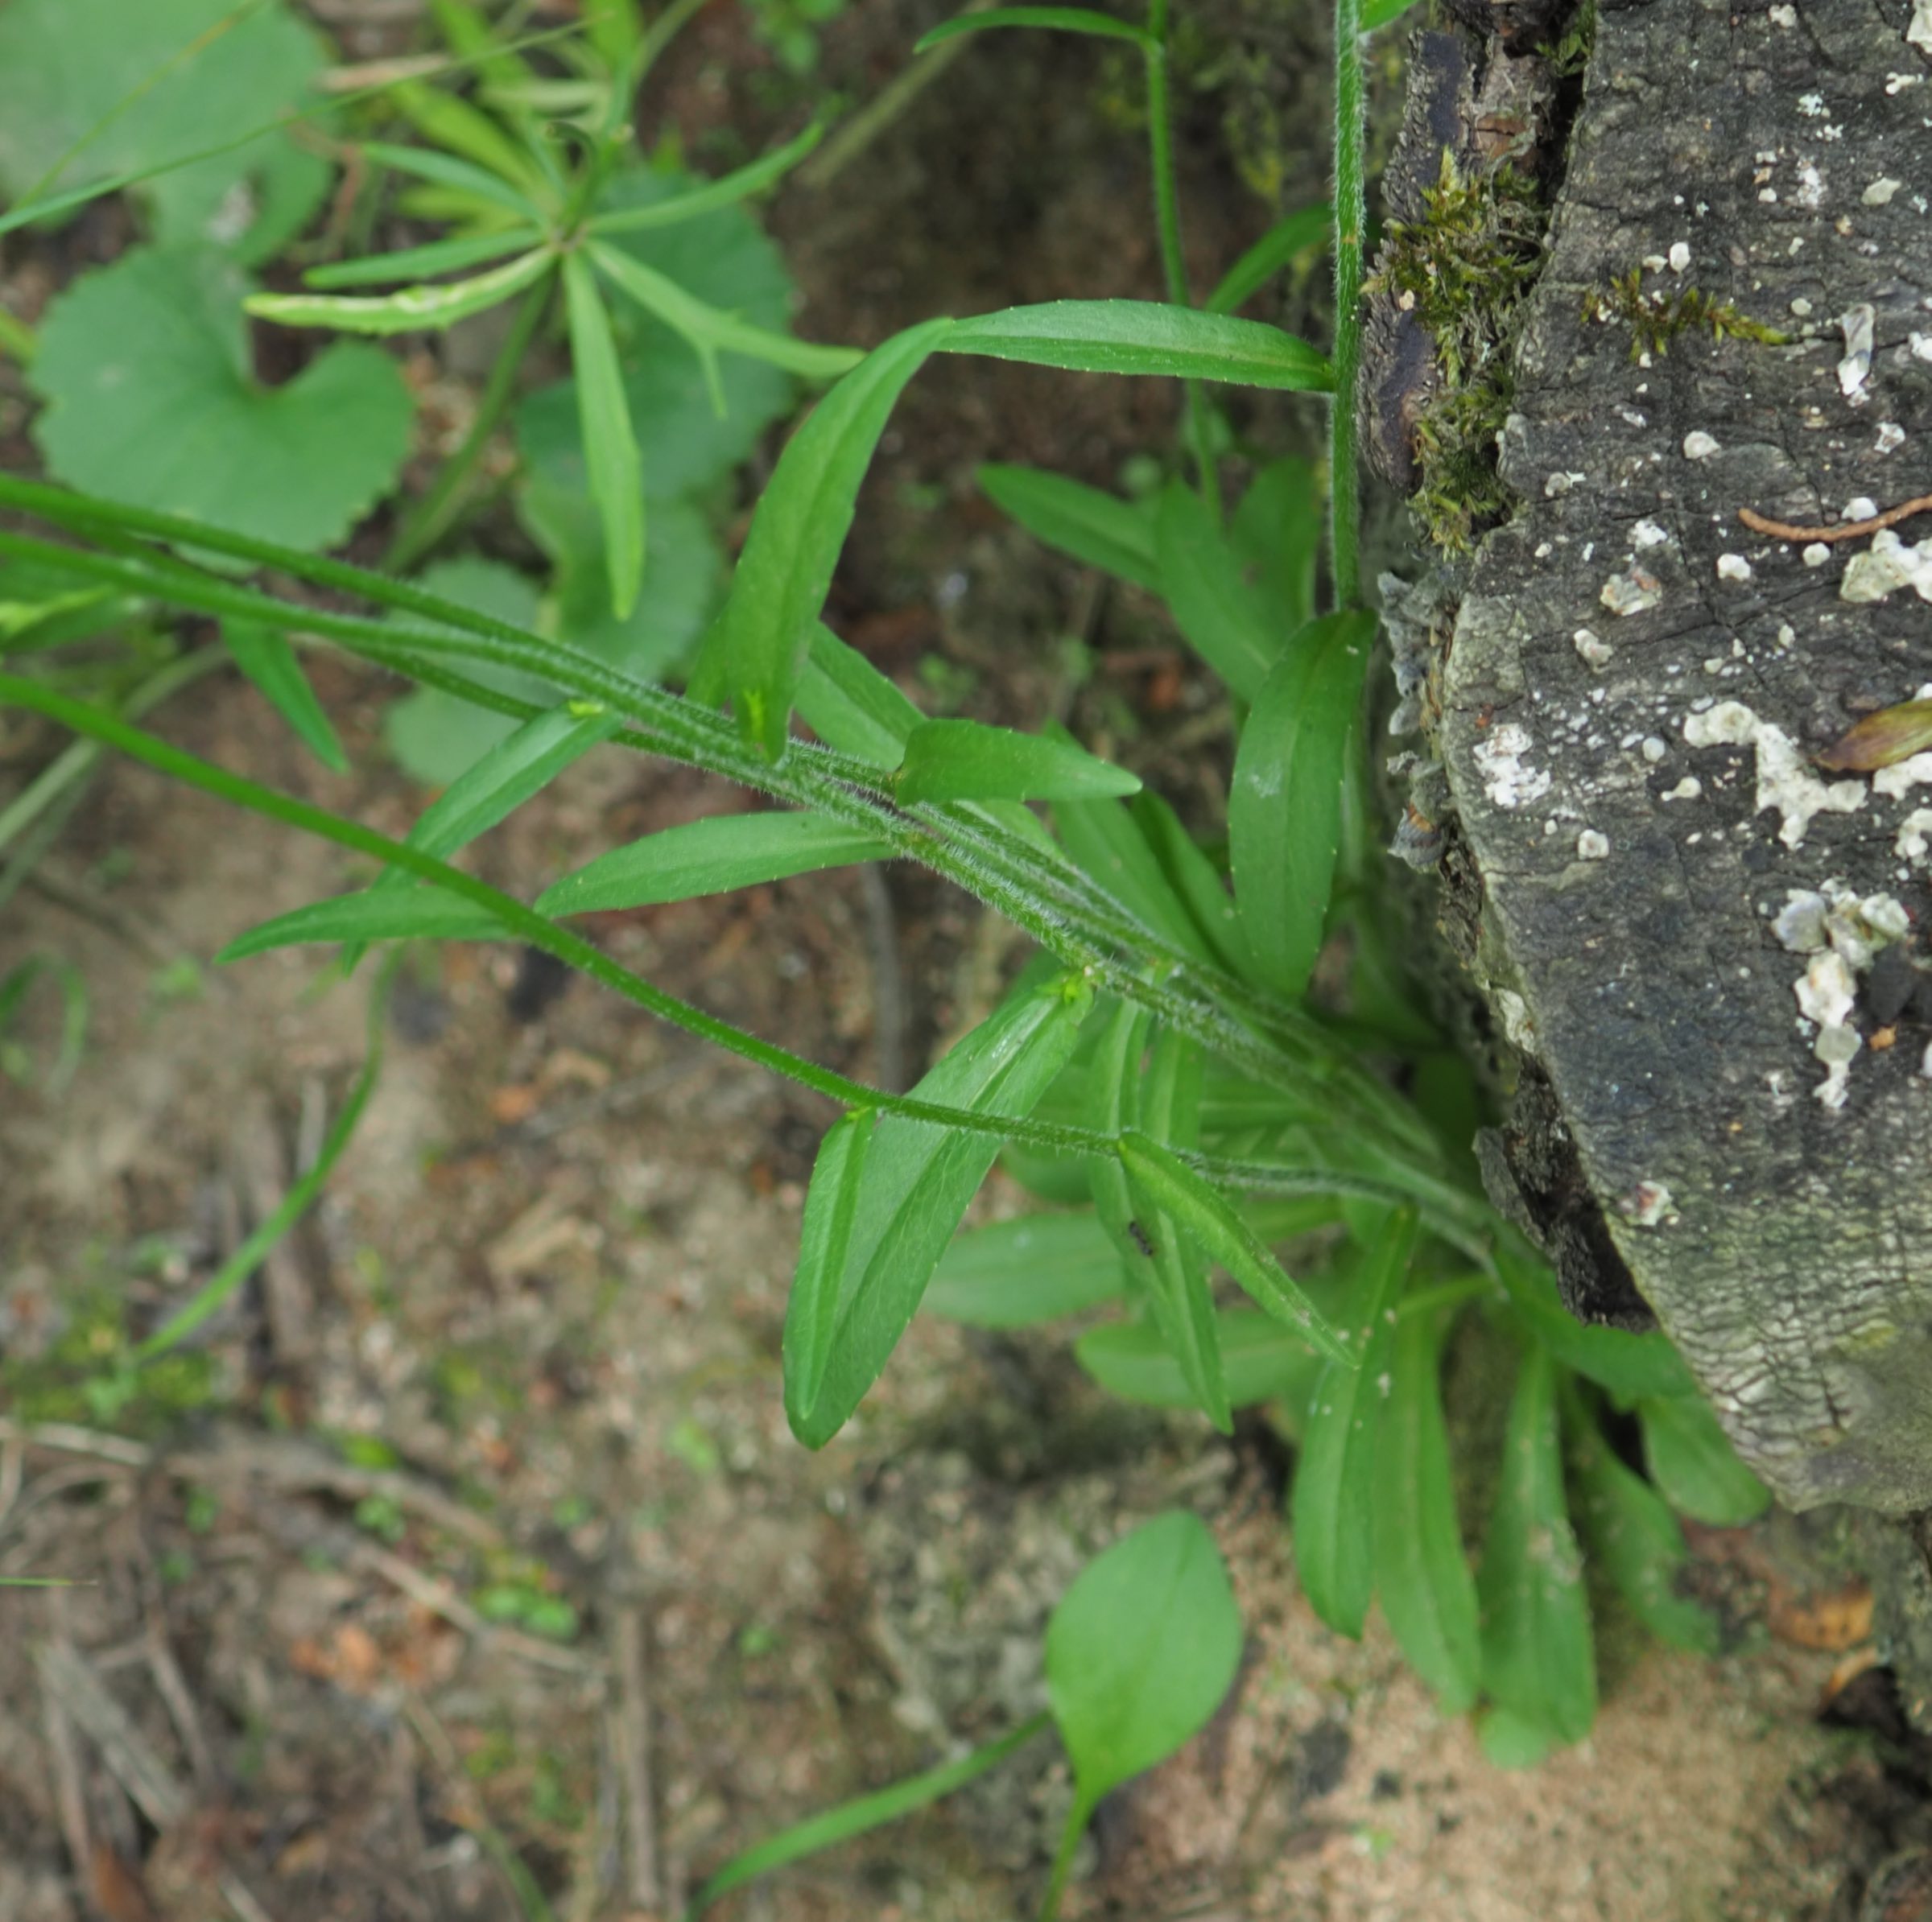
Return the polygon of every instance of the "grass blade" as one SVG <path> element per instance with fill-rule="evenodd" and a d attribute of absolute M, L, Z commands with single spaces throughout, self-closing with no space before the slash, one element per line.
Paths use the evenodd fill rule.
<path fill-rule="evenodd" d="M 1013 308 L 958 322 L 940 350 L 1013 360 L 1065 369 L 1212 380 L 1289 391 L 1331 391 L 1334 373 L 1326 358 L 1305 341 L 1264 324 L 1163 303 L 1129 300 L 1063 301 Z"/>
<path fill-rule="evenodd" d="M 596 215 L 588 224 L 589 232 L 600 235 L 658 229 L 700 217 L 743 200 L 774 184 L 807 156 L 821 141 L 826 130 L 824 122 L 815 122 L 791 141 L 761 158 L 682 195 L 644 207 Z"/>
<path fill-rule="evenodd" d="M 227 963 L 288 946 L 413 938 L 501 940 L 510 938 L 499 919 L 481 906 L 440 889 L 419 885 L 361 891 L 308 905 L 255 925 L 225 946 L 214 958 L 218 963 Z"/>
<path fill-rule="evenodd" d="M 415 286 L 381 296 L 256 294 L 243 301 L 245 310 L 256 318 L 295 327 L 326 327 L 345 332 L 378 336 L 442 328 L 485 311 L 533 284 L 555 266 L 557 256 L 546 249 L 530 252 L 485 274 L 461 281 Z"/>
<path fill-rule="evenodd" d="M 803 811 L 715 816 L 658 832 L 606 853 L 555 883 L 538 898 L 537 912 L 559 917 L 686 900 L 848 864 L 890 857 L 892 850 L 884 843 L 829 817 Z"/>
<path fill-rule="evenodd" d="M 1298 255 L 1326 245 L 1331 229 L 1332 209 L 1324 203 L 1289 215 L 1274 225 L 1240 256 L 1204 303 L 1206 311 L 1215 313 L 1233 313 Z"/>
<path fill-rule="evenodd" d="M 315 267 L 303 274 L 304 285 L 318 291 L 418 279 L 473 266 L 538 244 L 543 236 L 534 225 L 497 229 L 486 234 L 461 237 Z"/>
<path fill-rule="evenodd" d="M 230 621 L 221 623 L 222 639 L 236 665 L 277 709 L 297 735 L 324 765 L 338 773 L 346 771 L 349 763 L 334 728 L 317 699 L 287 639 L 283 634 L 257 624 Z"/>
<path fill-rule="evenodd" d="M 620 620 L 629 617 L 640 592 L 645 550 L 645 512 L 641 456 L 634 434 L 611 328 L 590 268 L 578 253 L 564 256 L 563 267 L 568 321 L 588 482 L 605 533 L 613 612 Z"/>
<path fill-rule="evenodd" d="M 1149 54 L 1158 56 L 1161 44 L 1149 31 L 1112 15 L 1089 9 L 1063 6 L 1016 6 L 961 14 L 928 31 L 914 45 L 915 56 L 960 36 L 990 31 L 1022 28 L 1067 32 L 1127 41 Z"/>
<path fill-rule="evenodd" d="M 1284 649 L 1284 629 L 1268 616 L 1236 560 L 1217 516 L 1199 494 L 1177 477 L 1169 480 L 1160 497 L 1154 527 L 1158 588 L 1184 637 L 1202 658 L 1241 700 L 1253 705 Z"/>
<path fill-rule="evenodd" d="M 526 220 L 543 223 L 545 211 L 530 194 L 496 171 L 436 150 L 401 146 L 382 142 L 367 142 L 361 150 L 367 156 L 394 171 L 517 213 Z M 458 104 L 451 97 L 431 95 L 444 106 Z"/>

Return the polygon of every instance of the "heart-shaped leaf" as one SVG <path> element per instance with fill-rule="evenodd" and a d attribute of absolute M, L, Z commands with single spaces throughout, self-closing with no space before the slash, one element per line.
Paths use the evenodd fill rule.
<path fill-rule="evenodd" d="M 74 486 L 301 548 L 332 545 L 391 487 L 407 449 L 413 406 L 395 361 L 378 349 L 357 342 L 335 342 L 283 386 L 264 388 L 251 375 L 241 304 L 250 286 L 242 271 L 216 249 L 131 250 L 111 266 L 82 276 L 55 303 L 43 326 L 31 378 L 47 404 L 34 431 L 53 473 Z"/>

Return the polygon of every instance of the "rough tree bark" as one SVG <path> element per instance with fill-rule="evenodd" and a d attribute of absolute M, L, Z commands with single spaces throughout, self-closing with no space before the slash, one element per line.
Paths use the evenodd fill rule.
<path fill-rule="evenodd" d="M 1821 526 L 1932 491 L 1932 0 L 1603 0 L 1540 278 L 1521 334 L 1501 469 L 1522 505 L 1485 539 L 1439 625 L 1433 735 L 1457 815 L 1452 844 L 1491 1008 L 1525 1058 L 1524 1101 L 1506 1137 L 1525 1209 L 1558 1256 L 1573 1307 L 1612 1320 L 1652 1311 L 1688 1360 L 1742 1454 L 1792 1507 L 1843 1502 L 1897 1517 L 1932 1508 L 1932 1043 L 1917 958 L 1932 942 L 1932 754 L 1876 776 L 1824 773 L 1811 760 L 1863 713 L 1911 698 L 1932 676 L 1932 518 L 1878 537 L 1815 543 L 1752 531 L 1739 510 Z M 1786 331 L 1789 344 L 1712 334 L 1711 316 Z M 1648 310 L 1602 318 L 1633 269 Z M 1633 358 L 1633 318 L 1669 338 Z"/>

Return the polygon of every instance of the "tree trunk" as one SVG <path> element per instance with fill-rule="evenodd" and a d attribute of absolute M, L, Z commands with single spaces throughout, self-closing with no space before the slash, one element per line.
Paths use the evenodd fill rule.
<path fill-rule="evenodd" d="M 1527 1210 L 1559 1257 L 1572 1304 L 1614 1319 L 1631 1284 L 1686 1358 L 1743 1455 L 1794 1508 L 1844 1502 L 1895 1516 L 1932 1507 L 1932 988 L 1915 967 L 1932 911 L 1932 754 L 1873 775 L 1826 772 L 1811 761 L 1862 714 L 1913 698 L 1932 671 L 1932 519 L 1842 542 L 1775 538 L 1740 523 L 1740 509 L 1810 527 L 1864 516 L 1932 490 L 1932 0 L 1603 0 L 1542 271 L 1522 325 L 1501 471 L 1522 504 L 1477 551 L 1435 677 L 1435 740 L 1453 798 L 1491 1007 L 1524 1056 L 1530 1107 L 1506 1133 Z"/>

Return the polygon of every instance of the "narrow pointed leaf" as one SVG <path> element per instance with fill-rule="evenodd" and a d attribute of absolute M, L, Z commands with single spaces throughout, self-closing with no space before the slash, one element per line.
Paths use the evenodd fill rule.
<path fill-rule="evenodd" d="M 1564 1743 L 1587 1737 L 1596 1717 L 1596 1689 L 1590 1615 L 1581 1560 L 1566 1503 L 1555 1396 L 1556 1363 L 1546 1351 L 1534 1344 L 1524 1350 L 1505 1433 L 1504 1458 L 1477 1582 L 1481 1607 L 1484 1691 L 1497 1708 Z"/>
<path fill-rule="evenodd" d="M 523 185 L 515 185 L 493 170 L 433 149 L 402 146 L 371 142 L 362 147 L 365 154 L 393 170 L 518 213 L 525 218 L 542 220 L 542 210 Z M 464 104 L 442 95 L 444 106 Z"/>
<path fill-rule="evenodd" d="M 795 138 L 753 162 L 678 196 L 642 207 L 597 214 L 588 225 L 593 233 L 630 233 L 667 226 L 696 218 L 743 200 L 773 184 L 810 154 L 824 136 L 825 122 L 815 122 Z"/>
<path fill-rule="evenodd" d="M 237 666 L 273 704 L 297 735 L 324 765 L 336 772 L 345 771 L 349 764 L 336 732 L 316 698 L 288 641 L 282 633 L 253 623 L 229 621 L 222 623 L 222 638 Z"/>
<path fill-rule="evenodd" d="M 1231 893 L 1214 864 L 1192 837 L 1170 805 L 1156 794 L 1145 790 L 1129 804 L 1128 815 L 1150 850 L 1164 878 L 1216 959 L 1238 979 L 1254 979 L 1255 964 Z"/>
<path fill-rule="evenodd" d="M 331 328 L 345 332 L 378 336 L 446 327 L 491 307 L 535 283 L 555 265 L 555 257 L 546 250 L 526 254 L 487 273 L 465 280 L 414 287 L 382 296 L 258 294 L 247 297 L 242 305 L 252 316 L 288 326 Z"/>
<path fill-rule="evenodd" d="M 217 963 L 229 963 L 283 947 L 314 943 L 360 942 L 403 938 L 497 940 L 509 938 L 501 921 L 478 904 L 431 885 L 402 889 L 368 889 L 304 906 L 257 925 L 228 944 L 215 956 Z"/>
<path fill-rule="evenodd" d="M 1286 639 L 1314 616 L 1317 559 L 1327 536 L 1327 522 L 1319 476 L 1307 462 L 1286 456 L 1269 464 L 1257 474 L 1234 512 L 1229 531 L 1230 545 L 1239 568 L 1250 577 L 1265 619 L 1272 624 L 1278 637 L 1271 662 Z"/>
<path fill-rule="evenodd" d="M 897 769 L 903 758 L 906 742 L 925 717 L 909 697 L 859 653 L 819 623 L 813 630 L 807 668 L 797 691 L 796 707 L 801 716 L 826 744 L 886 769 Z"/>
<path fill-rule="evenodd" d="M 836 1122 L 822 1142 L 807 1194 L 798 1261 L 788 1304 L 782 1343 L 784 1405 L 795 1427 L 808 1413 L 818 1399 L 830 1352 L 875 1116 L 870 1111 L 853 1110 Z"/>
<path fill-rule="evenodd" d="M 795 1433 L 808 1447 L 821 1447 L 842 1426 L 887 1364 L 960 1219 L 999 1151 L 998 1138 L 887 1116 L 880 1121 L 873 1141 L 843 1280 L 828 1361 L 819 1395 L 809 1411 L 787 1409 Z M 1055 977 L 1042 987 L 1022 988 L 952 1050 L 912 1091 L 917 1098 L 1001 1117 L 1029 1113 L 1070 1057 L 1092 994 L 1075 977 Z"/>
<path fill-rule="evenodd" d="M 1163 303 L 1127 300 L 1062 301 L 1011 309 L 960 321 L 942 343 L 943 351 L 981 355 L 1072 370 L 1212 380 L 1276 390 L 1327 392 L 1333 388 L 1333 370 L 1327 359 L 1305 341 L 1264 324 Z"/>
<path fill-rule="evenodd" d="M 1662 1495 L 1674 1509 L 1713 1527 L 1739 1527 L 1761 1515 L 1771 1503 L 1770 1491 L 1737 1455 L 1708 1405 L 1695 1393 L 1680 1396 L 1644 1399 L 1637 1404 L 1646 1466 Z"/>
<path fill-rule="evenodd" d="M 894 786 L 901 805 L 961 800 L 1051 798 L 1103 798 L 1137 793 L 1142 784 L 1133 773 L 1097 758 L 1075 744 L 964 720 L 923 720 L 909 735 Z"/>
<path fill-rule="evenodd" d="M 1332 229 L 1332 211 L 1327 204 L 1299 210 L 1275 224 L 1238 258 L 1204 303 L 1207 311 L 1232 314 L 1298 255 L 1327 244 Z"/>
<path fill-rule="evenodd" d="M 1413 1210 L 1389 1213 L 1364 1255 L 1341 1316 L 1352 1359 L 1325 1367 L 1311 1397 L 1291 1495 L 1291 1523 L 1297 1578 L 1317 1615 L 1337 1633 L 1360 1637 L 1374 1589 L 1377 1480 L 1381 1423 L 1388 1402 L 1396 1322 L 1393 1310 L 1418 1239 L 1418 1219 Z"/>
<path fill-rule="evenodd" d="M 1004 1329 L 1038 1325 L 1119 1297 L 1125 1285 L 1121 1259 L 1109 1236 L 1094 1214 L 1085 1212 L 1030 1215 L 976 1229 L 955 1238 L 935 1269 L 922 1305 L 924 1312 L 970 1326 Z"/>
<path fill-rule="evenodd" d="M 1571 1397 L 1571 1458 L 1575 1476 L 1578 1518 L 1591 1553 L 1631 1608 L 1653 1634 L 1673 1646 L 1707 1656 L 1720 1652 L 1722 1626 L 1713 1611 L 1678 1592 L 1678 1580 L 1690 1561 L 1681 1527 L 1667 1503 L 1651 1485 L 1617 1458 L 1579 1397 Z"/>
<path fill-rule="evenodd" d="M 538 911 L 556 917 L 683 901 L 854 863 L 890 857 L 890 847 L 831 817 L 804 810 L 714 816 L 656 833 L 603 855 L 551 885 L 538 900 Z"/>
<path fill-rule="evenodd" d="M 1208 1723 L 1224 1701 L 1239 1667 L 1245 1631 L 1224 1564 L 1212 1534 L 1196 1516 L 1176 1510 L 1143 1524 L 1088 1564 L 1063 1597 L 1048 1623 L 1044 1661 L 1050 1704 L 1074 1773 L 1080 1803 L 1088 1809 L 1119 1784 L 1166 1759 Z"/>
<path fill-rule="evenodd" d="M 977 469 L 978 483 L 990 499 L 1038 538 L 1080 562 L 1158 592 L 1158 567 L 1149 517 L 1141 507 L 1059 474 L 1018 465 L 987 464 Z"/>
<path fill-rule="evenodd" d="M 1695 1395 L 1695 1386 L 1681 1357 L 1662 1332 L 1640 1334 L 1579 1323 L 1561 1303 L 1553 1272 L 1542 1260 L 1528 1256 L 1521 1244 L 1505 1236 L 1495 1248 L 1495 1271 L 1512 1310 L 1536 1340 L 1563 1363 L 1608 1391 L 1624 1406 L 1642 1397 L 1678 1397 Z"/>
<path fill-rule="evenodd" d="M 832 577 L 855 510 L 857 492 L 892 407 L 903 387 L 954 324 L 938 319 L 898 334 L 875 350 L 825 395 L 789 442 L 759 502 L 723 613 L 707 640 L 698 679 L 732 699 L 744 736 L 774 762 L 785 752 L 790 714 Z"/>
<path fill-rule="evenodd" d="M 1148 31 L 1112 15 L 1089 9 L 1062 6 L 1016 6 L 962 14 L 930 31 L 915 44 L 914 53 L 922 53 L 948 40 L 983 31 L 1021 28 L 1069 32 L 1128 41 L 1150 55 L 1158 55 L 1160 45 Z"/>
<path fill-rule="evenodd" d="M 1255 1309 L 1221 1311 L 1216 1318 L 1216 1338 L 1228 1403 L 1236 1409 L 1279 1399 L 1305 1404 L 1323 1363 L 1307 1344 L 1274 1318 Z M 1158 1326 L 1150 1322 L 1113 1322 L 1087 1330 L 1074 1343 L 1075 1359 L 1100 1386 L 1124 1400 L 1156 1407 L 1199 1409 L 1200 1399 Z"/>
<path fill-rule="evenodd" d="M 620 620 L 629 617 L 640 591 L 645 549 L 645 513 L 641 460 L 611 329 L 590 269 L 579 254 L 566 255 L 563 267 L 568 327 L 587 473 L 604 531 L 613 613 Z"/>
<path fill-rule="evenodd" d="M 1128 808 L 1114 800 L 1057 802 L 1053 811 L 1061 841 L 1078 866 L 1152 934 L 1203 962 L 1212 959 L 1211 950 L 1162 868 L 1159 858 Z"/>
<path fill-rule="evenodd" d="M 1182 1230 L 1197 1236 L 1212 1260 L 1219 1261 L 1257 1304 L 1295 1330 L 1327 1358 L 1352 1367 L 1354 1359 L 1335 1333 L 1220 1192 L 1167 1149 L 1131 1129 L 1121 1136 L 1117 1149 L 1130 1182 L 1174 1216 Z"/>
<path fill-rule="evenodd" d="M 1298 1000 L 1305 992 L 1322 942 L 1340 841 L 1350 738 L 1360 722 L 1362 684 L 1374 637 L 1375 616 L 1356 612 L 1321 617 L 1299 631 L 1268 675 L 1241 734 L 1229 804 L 1230 849 L 1236 901 L 1245 934 L 1268 984 L 1287 999 Z"/>
<path fill-rule="evenodd" d="M 1418 1312 L 1399 1316 L 1394 1335 L 1389 1388 L 1381 1421 L 1373 1505 L 1374 1584 L 1383 1615 L 1410 1664 L 1435 1693 L 1445 1716 L 1461 1715 L 1476 1702 L 1481 1666 L 1479 1606 L 1474 1578 L 1463 1549 L 1440 1389 L 1441 1318 Z"/>
<path fill-rule="evenodd" d="M 543 239 L 537 227 L 526 225 L 336 262 L 310 269 L 303 276 L 305 286 L 318 291 L 421 279 L 442 273 L 453 272 L 534 246 Z"/>
<path fill-rule="evenodd" d="M 703 355 L 720 352 L 738 353 L 809 377 L 832 379 L 850 371 L 865 357 L 856 349 L 798 340 L 790 335 L 752 324 L 696 299 L 676 283 L 619 249 L 592 243 L 588 251 L 597 269 L 638 306 L 663 320 Z"/>
<path fill-rule="evenodd" d="M 1155 526 L 1160 589 L 1187 641 L 1241 699 L 1253 705 L 1288 641 L 1288 631 L 1270 623 L 1255 592 L 1245 581 L 1216 515 L 1194 491 L 1178 478 L 1169 480 L 1161 495 Z"/>
<path fill-rule="evenodd" d="M 1417 0 L 1363 0 L 1359 25 L 1364 33 L 1373 31 L 1392 23 L 1406 13 L 1417 3 Z"/>

